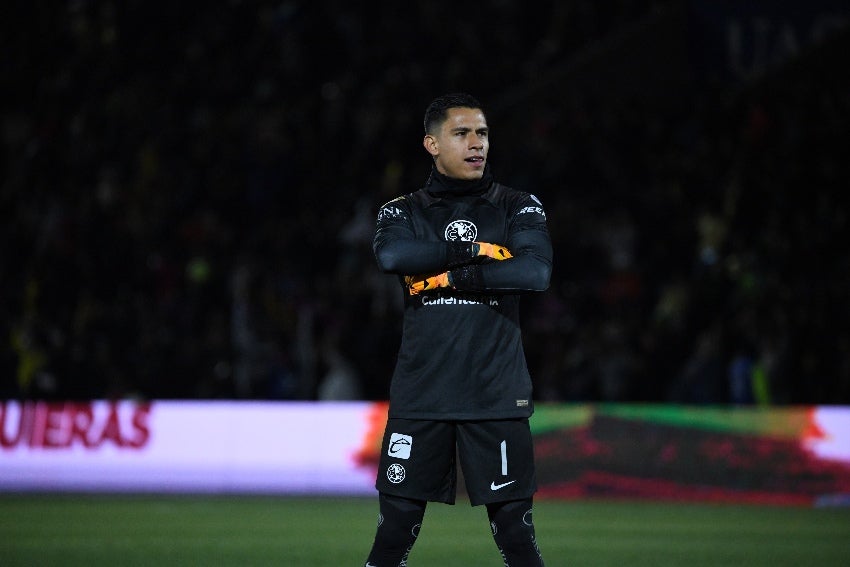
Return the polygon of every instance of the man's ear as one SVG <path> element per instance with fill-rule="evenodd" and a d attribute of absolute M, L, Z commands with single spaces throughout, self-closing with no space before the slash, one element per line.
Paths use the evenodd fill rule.
<path fill-rule="evenodd" d="M 436 157 L 439 154 L 438 143 L 437 139 L 432 135 L 426 134 L 423 140 L 423 145 L 426 150 L 432 157 Z"/>

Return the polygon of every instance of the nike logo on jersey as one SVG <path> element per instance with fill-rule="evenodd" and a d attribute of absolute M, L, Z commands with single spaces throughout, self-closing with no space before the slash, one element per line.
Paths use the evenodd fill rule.
<path fill-rule="evenodd" d="M 507 486 L 517 481 L 513 480 L 508 482 L 496 485 L 495 482 L 491 482 L 491 484 L 490 488 L 492 491 L 496 491 Z"/>

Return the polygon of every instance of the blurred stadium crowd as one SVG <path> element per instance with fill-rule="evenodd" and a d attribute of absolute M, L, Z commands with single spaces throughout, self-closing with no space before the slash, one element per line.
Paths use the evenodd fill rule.
<path fill-rule="evenodd" d="M 375 213 L 384 201 L 422 186 L 430 167 L 420 143 L 423 107 L 436 95 L 451 90 L 471 91 L 487 106 L 515 85 L 536 80 L 560 62 L 664 6 L 647 0 L 544 2 L 535 10 L 504 0 L 478 12 L 432 3 L 270 1 L 173 4 L 164 11 L 153 2 L 32 2 L 4 24 L 2 139 L 0 342 L 1 397 L 59 399 L 105 398 L 384 399 L 400 335 L 400 292 L 394 279 L 377 272 L 371 250 Z M 850 115 L 845 32 L 839 40 L 744 87 L 709 87 L 658 103 L 628 97 L 603 101 L 554 89 L 491 111 L 493 168 L 501 181 L 537 194 L 546 207 L 556 253 L 552 287 L 524 302 L 527 353 L 538 400 L 781 404 L 850 403 L 850 265 L 847 208 L 841 195 L 849 186 L 846 146 Z"/>

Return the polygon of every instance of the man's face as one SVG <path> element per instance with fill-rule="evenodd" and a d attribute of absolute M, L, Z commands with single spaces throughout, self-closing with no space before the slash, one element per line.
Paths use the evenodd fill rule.
<path fill-rule="evenodd" d="M 444 175 L 461 180 L 476 180 L 482 177 L 489 148 L 488 128 L 484 114 L 480 109 L 464 108 L 450 108 L 447 113 L 447 118 L 443 123 L 438 133 L 425 136 L 423 143 L 427 151 L 433 156 L 437 170 Z"/>

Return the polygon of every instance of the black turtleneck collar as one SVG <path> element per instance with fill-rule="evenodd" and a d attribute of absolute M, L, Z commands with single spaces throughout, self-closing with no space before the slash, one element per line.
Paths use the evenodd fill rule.
<path fill-rule="evenodd" d="M 443 196 L 450 195 L 454 196 L 475 195 L 480 195 L 487 191 L 493 182 L 493 176 L 490 170 L 489 164 L 486 164 L 481 178 L 474 180 L 461 180 L 444 175 L 433 167 L 425 188 L 431 194 L 435 196 Z"/>

